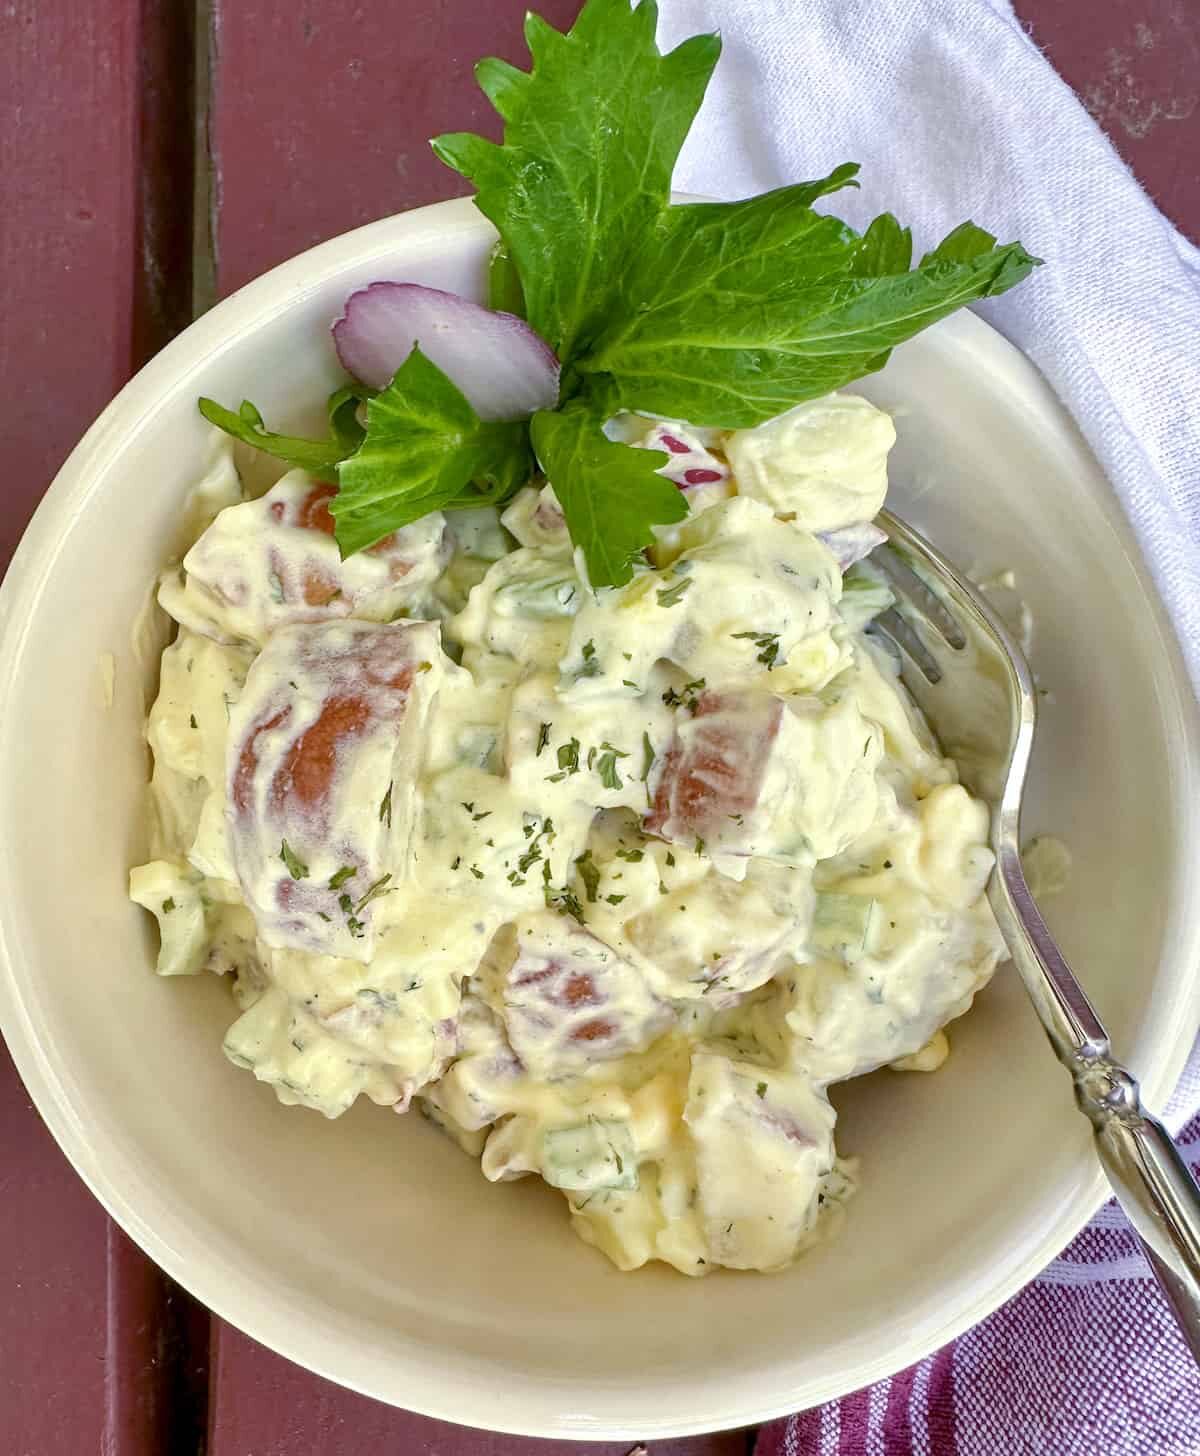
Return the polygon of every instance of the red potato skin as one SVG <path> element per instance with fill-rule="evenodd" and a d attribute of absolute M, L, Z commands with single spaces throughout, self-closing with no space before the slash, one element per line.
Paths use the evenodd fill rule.
<path fill-rule="evenodd" d="M 283 524 L 289 524 L 302 528 L 314 530 L 331 537 L 335 535 L 335 521 L 330 509 L 330 503 L 337 494 L 337 485 L 319 481 L 300 504 L 293 520 L 285 521 L 286 512 L 282 502 L 274 503 L 271 511 L 273 519 Z M 397 544 L 394 532 L 367 548 L 367 554 L 384 556 Z M 405 575 L 408 568 L 399 561 L 396 565 L 398 575 Z"/>
<path fill-rule="evenodd" d="M 300 736 L 288 754 L 285 764 L 274 776 L 271 789 L 271 804 L 281 812 L 292 800 L 310 811 L 328 798 L 336 767 L 338 754 L 347 740 L 361 735 L 371 718 L 371 708 L 364 698 L 349 696 L 334 696 L 325 703 L 316 722 Z"/>
<path fill-rule="evenodd" d="M 334 535 L 335 523 L 328 504 L 336 494 L 336 487 L 323 483 L 316 485 L 301 504 L 298 514 L 296 524 L 304 528 L 316 530 L 330 536 Z"/>
<path fill-rule="evenodd" d="M 643 823 L 648 833 L 679 843 L 712 836 L 716 831 L 726 829 L 732 817 L 751 814 L 759 803 L 770 748 L 780 730 L 785 705 L 778 699 L 742 699 L 715 692 L 705 692 L 698 698 L 690 719 L 691 728 L 686 743 L 678 734 L 665 755 L 651 808 Z"/>
<path fill-rule="evenodd" d="M 250 812 L 252 789 L 259 762 L 258 743 L 263 734 L 271 731 L 285 723 L 291 714 L 291 708 L 283 708 L 255 725 L 247 736 L 239 752 L 231 790 L 231 799 L 237 812 L 244 815 Z"/>
<path fill-rule="evenodd" d="M 315 485 L 300 504 L 293 521 L 285 522 L 286 510 L 283 502 L 274 502 L 271 508 L 271 516 L 276 521 L 319 532 L 330 537 L 334 535 L 335 523 L 328 504 L 338 492 L 336 486 L 323 482 Z M 337 582 L 327 573 L 314 566 L 305 567 L 302 585 L 304 602 L 307 606 L 324 607 L 336 599 L 340 590 Z"/>
<path fill-rule="evenodd" d="M 416 522 L 391 534 L 351 561 L 343 561 L 334 540 L 335 521 L 330 508 L 337 495 L 336 486 L 292 474 L 277 482 L 265 496 L 239 503 L 234 514 L 218 518 L 203 532 L 185 557 L 186 582 L 192 593 L 181 601 L 187 625 L 223 640 L 226 633 L 264 643 L 272 632 L 284 626 L 352 617 L 389 620 L 395 615 L 397 588 L 431 580 L 445 562 L 448 546 L 444 531 L 440 545 L 429 528 Z M 232 623 L 222 620 L 222 608 L 235 609 Z"/>
<path fill-rule="evenodd" d="M 602 1019 L 596 1019 L 574 1029 L 569 1036 L 572 1041 L 580 1043 L 589 1043 L 602 1041 L 610 1039 L 615 1035 L 617 1029 L 613 1024 Z"/>
<path fill-rule="evenodd" d="M 565 946 L 560 950 L 521 949 L 509 972 L 503 1017 L 508 1037 L 518 1058 L 526 1065 L 540 1063 L 546 1076 L 568 1075 L 588 1065 L 643 1048 L 666 1028 L 672 1017 L 668 1008 L 647 993 L 632 965 L 616 956 L 602 964 Z M 600 943 L 586 932 L 578 933 L 598 949 Z"/>
<path fill-rule="evenodd" d="M 367 791 L 378 803 L 393 785 L 393 775 L 416 771 L 405 755 L 399 764 L 394 757 L 422 675 L 433 668 L 423 653 L 437 653 L 436 632 L 425 624 L 386 625 L 349 623 L 292 627 L 275 636 L 252 668 L 231 750 L 229 781 L 229 838 L 234 870 L 247 900 L 271 927 L 270 942 L 325 954 L 370 953 L 371 901 L 358 914 L 345 907 L 383 874 L 397 876 L 404 868 L 389 840 L 389 825 L 378 814 L 356 821 L 347 794 L 361 791 L 359 754 L 371 753 Z M 321 862 L 335 852 L 336 867 L 352 867 L 351 884 L 330 885 L 331 868 Z M 294 876 L 281 845 L 307 868 Z"/>
<path fill-rule="evenodd" d="M 283 766 L 274 774 L 270 794 L 271 807 L 282 815 L 292 802 L 309 811 L 319 807 L 328 797 L 337 766 L 338 755 L 348 740 L 360 735 L 372 720 L 372 708 L 367 698 L 339 694 L 327 699 L 316 722 L 303 732 L 289 750 Z M 287 706 L 253 727 L 240 750 L 231 793 L 236 810 L 247 815 L 251 808 L 251 787 L 258 768 L 258 742 L 262 735 L 285 724 L 292 714 Z M 407 692 L 412 683 L 413 669 L 409 666 L 389 681 L 388 686 Z"/>
<path fill-rule="evenodd" d="M 544 1000 L 549 1004 L 573 1010 L 582 1007 L 600 1007 L 606 999 L 597 987 L 594 977 L 589 973 L 570 971 L 561 985 L 555 984 L 565 968 L 557 963 L 549 967 L 517 977 L 511 982 L 515 988 L 538 987 L 544 994 Z M 568 1040 L 579 1043 L 595 1043 L 613 1038 L 619 1031 L 614 1022 L 598 1017 L 570 1030 Z"/>

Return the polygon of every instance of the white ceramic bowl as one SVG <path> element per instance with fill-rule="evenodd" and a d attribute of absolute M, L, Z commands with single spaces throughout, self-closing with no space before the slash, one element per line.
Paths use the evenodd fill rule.
<path fill-rule="evenodd" d="M 28 1089 L 68 1157 L 115 1218 L 158 1263 L 220 1315 L 299 1363 L 385 1401 L 464 1423 L 549 1437 L 656 1437 L 738 1425 L 833 1398 L 903 1367 L 986 1315 L 1056 1255 L 1104 1196 L 1085 1127 L 1012 973 L 1003 972 L 954 1034 L 951 1063 L 934 1077 L 881 1075 L 843 1089 L 840 1145 L 862 1157 L 863 1186 L 841 1239 L 783 1275 L 686 1279 L 658 1269 L 622 1275 L 571 1236 L 560 1197 L 529 1182 L 497 1186 L 421 1120 L 362 1105 L 337 1123 L 283 1106 L 219 1052 L 233 1005 L 215 977 L 168 983 L 153 977 L 150 919 L 125 901 L 126 868 L 139 859 L 144 672 L 131 648 L 131 627 L 176 533 L 179 507 L 207 448 L 195 396 L 256 400 L 274 428 L 304 427 L 338 375 L 326 328 L 351 289 L 388 276 L 476 293 L 492 233 L 468 202 L 448 202 L 365 227 L 279 267 L 209 313 L 136 376 L 82 441 L 45 498 L 0 593 L 0 1021 Z M 903 348 L 863 392 L 899 413 L 893 503 L 962 563 L 1014 567 L 1038 622 L 1035 663 L 1050 698 L 1039 737 L 1029 826 L 1061 833 L 1076 855 L 1072 885 L 1046 912 L 1153 1102 L 1163 1103 L 1200 1020 L 1197 729 L 1183 670 L 1132 539 L 1095 462 L 1035 371 L 977 318 L 961 314 Z M 116 657 L 116 702 L 102 706 L 100 657 Z"/>

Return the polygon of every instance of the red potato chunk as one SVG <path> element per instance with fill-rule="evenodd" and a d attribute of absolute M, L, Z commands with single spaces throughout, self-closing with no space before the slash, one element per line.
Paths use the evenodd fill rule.
<path fill-rule="evenodd" d="M 292 471 L 261 498 L 225 508 L 199 538 L 184 559 L 184 584 L 169 579 L 162 591 L 163 606 L 179 621 L 212 637 L 260 642 L 280 626 L 355 616 L 384 621 L 415 600 L 445 566 L 449 553 L 443 518 L 438 512 L 399 530 L 365 552 L 343 561 L 333 536 L 334 521 L 329 508 L 337 487 Z"/>
<path fill-rule="evenodd" d="M 570 550 L 565 518 L 552 486 L 546 485 L 539 490 L 534 487 L 528 487 L 521 491 L 506 508 L 501 518 L 502 525 L 525 547 L 563 547 Z"/>
<path fill-rule="evenodd" d="M 675 734 L 656 781 L 651 808 L 644 822 L 647 831 L 675 843 L 694 847 L 701 840 L 712 856 L 750 857 L 798 867 L 839 853 L 873 822 L 879 798 L 874 775 L 882 754 L 882 735 L 848 696 L 828 705 L 817 698 L 793 698 L 785 702 L 766 692 L 724 693 L 702 692 L 693 708 L 677 712 Z"/>
<path fill-rule="evenodd" d="M 469 989 L 464 993 L 456 1025 L 456 1053 L 452 1064 L 438 1083 L 428 1089 L 426 1095 L 433 1104 L 447 1113 L 464 1129 L 474 1131 L 490 1126 L 512 1110 L 514 1093 L 525 1072 L 508 1040 L 503 1026 L 484 1000 Z"/>
<path fill-rule="evenodd" d="M 578 1075 L 591 1065 L 644 1049 L 673 1024 L 671 1008 L 655 997 L 636 968 L 590 932 L 555 915 L 534 917 L 518 928 L 517 954 L 504 980 L 503 1018 L 510 1042 L 520 1060 L 534 1076 L 550 1079 Z"/>
<path fill-rule="evenodd" d="M 700 1211 L 709 1247 L 718 1262 L 732 1268 L 771 1270 L 789 1264 L 816 1223 L 826 1179 L 834 1167 L 833 1127 L 836 1116 L 823 1090 L 801 1074 L 730 1059 L 716 1050 L 700 1047 L 693 1055 L 684 1119 L 695 1150 Z"/>
<path fill-rule="evenodd" d="M 723 694 L 711 691 L 700 694 L 689 719 L 682 725 L 666 754 L 657 780 L 652 807 L 644 822 L 648 832 L 677 843 L 693 843 L 698 838 L 711 845 L 739 839 L 737 823 L 758 809 L 772 747 L 778 736 L 784 713 L 783 701 L 765 694 Z"/>
<path fill-rule="evenodd" d="M 237 879 L 268 944 L 367 961 L 373 951 L 379 899 L 402 879 L 406 868 L 411 805 L 427 717 L 442 669 L 437 627 L 427 623 L 382 625 L 350 622 L 285 628 L 275 634 L 250 669 L 244 692 L 232 711 L 228 762 L 229 842 Z"/>
<path fill-rule="evenodd" d="M 742 881 L 711 871 L 701 883 L 691 882 L 660 896 L 625 924 L 624 936 L 649 962 L 651 983 L 659 994 L 676 999 L 702 998 L 715 1009 L 735 1002 L 745 993 L 769 980 L 786 954 L 801 949 L 811 913 L 812 895 L 809 876 L 799 869 L 754 865 Z"/>

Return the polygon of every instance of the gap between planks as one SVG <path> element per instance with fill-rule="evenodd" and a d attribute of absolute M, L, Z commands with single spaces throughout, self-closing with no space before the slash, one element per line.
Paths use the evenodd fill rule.
<path fill-rule="evenodd" d="M 211 79 L 211 21 L 208 0 L 137 0 L 137 63 L 131 78 L 136 87 L 135 184 L 129 360 L 137 371 L 212 301 L 215 270 L 212 254 L 214 193 L 207 158 L 207 125 Z M 208 1442 L 210 1313 L 144 1256 L 111 1221 L 107 1231 L 107 1313 L 103 1451 L 106 1456 L 203 1456 Z"/>

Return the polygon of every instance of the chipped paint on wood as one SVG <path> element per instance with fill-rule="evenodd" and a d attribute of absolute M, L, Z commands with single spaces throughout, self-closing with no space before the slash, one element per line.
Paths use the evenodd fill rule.
<path fill-rule="evenodd" d="M 1125 0 L 1121 5 L 1094 0 L 1014 0 L 1015 10 L 1035 40 L 1083 102 L 1164 213 L 1192 240 L 1200 243 L 1200 26 L 1197 22 L 1196 0 Z"/>

